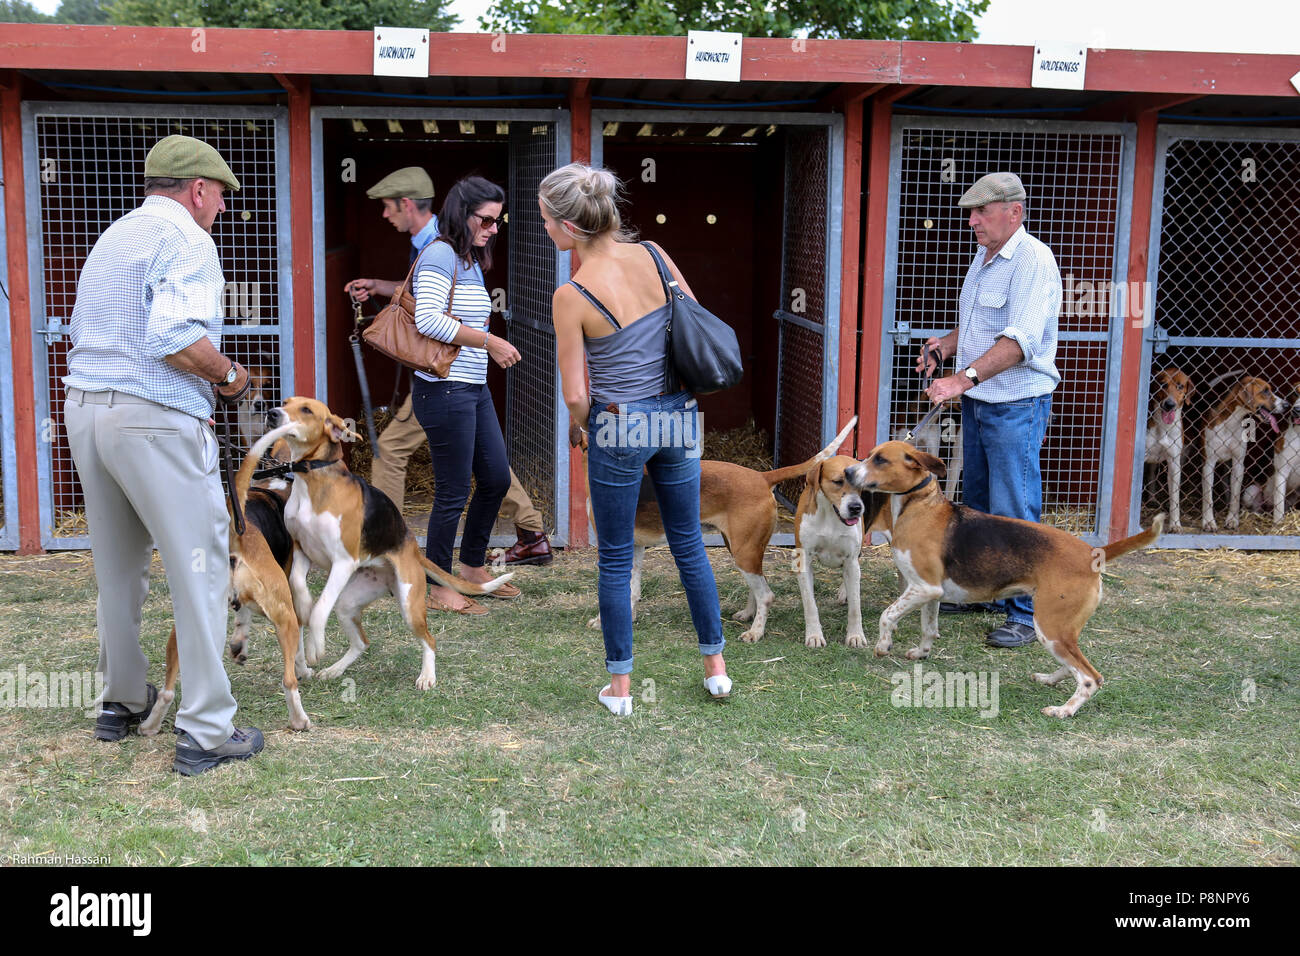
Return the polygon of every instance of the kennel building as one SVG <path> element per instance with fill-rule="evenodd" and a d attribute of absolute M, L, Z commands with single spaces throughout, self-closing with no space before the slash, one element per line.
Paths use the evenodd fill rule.
<path fill-rule="evenodd" d="M 744 463 L 769 468 L 806 459 L 857 413 L 856 454 L 916 423 L 921 386 L 912 367 L 920 340 L 955 323 L 957 290 L 976 247 L 955 201 L 970 181 L 995 168 L 1017 169 L 1029 190 L 1028 228 L 1055 250 L 1066 286 L 1058 364 L 1063 374 L 1044 453 L 1045 519 L 1097 541 L 1124 535 L 1162 506 L 1163 478 L 1142 474 L 1151 375 L 1172 363 L 1283 380 L 1296 378 L 1295 228 L 1284 214 L 1295 195 L 1245 187 L 1293 180 L 1300 96 L 1286 80 L 1300 69 L 1300 57 L 1090 51 L 1085 91 L 1032 90 L 1029 48 L 877 41 L 745 40 L 740 83 L 685 81 L 685 38 L 514 36 L 433 34 L 428 78 L 373 77 L 371 33 L 8 25 L 0 29 L 0 153 L 4 168 L 3 251 L 7 317 L 0 347 L 12 373 L 0 387 L 1 549 L 84 548 L 76 475 L 60 432 L 60 381 L 78 264 L 106 225 L 138 202 L 138 172 L 148 145 L 167 132 L 193 132 L 222 149 L 244 184 L 214 232 L 227 278 L 225 344 L 242 362 L 261 366 L 269 402 L 293 393 L 318 395 L 342 414 L 360 418 L 360 393 L 348 338 L 354 317 L 341 285 L 354 276 L 401 277 L 408 246 L 363 191 L 391 169 L 416 163 L 430 170 L 440 197 L 459 175 L 479 171 L 507 187 L 507 221 L 488 282 L 499 312 L 493 323 L 519 346 L 525 363 L 489 378 L 513 462 L 558 545 L 588 542 L 580 460 L 569 451 L 549 314 L 550 295 L 571 268 L 545 238 L 532 196 L 546 171 L 569 160 L 604 162 L 628 183 L 630 225 L 670 249 L 703 302 L 734 325 L 748 359 L 744 383 L 701 402 L 709 437 L 746 432 L 761 453 Z M 1296 547 L 1300 533 L 1244 517 L 1240 531 L 1198 534 L 1200 467 L 1193 450 L 1206 413 L 1192 402 L 1183 470 L 1183 546 Z M 1267 419 L 1257 418 L 1243 485 L 1268 485 Z M 374 404 L 389 405 L 396 377 L 393 365 L 371 354 L 364 359 Z M 960 417 L 947 411 L 928 439 L 950 463 L 960 438 Z M 1228 467 L 1221 466 L 1212 489 L 1223 525 Z M 1238 181 L 1213 175 L 1233 163 Z M 1225 278 L 1209 297 L 1206 278 Z"/>

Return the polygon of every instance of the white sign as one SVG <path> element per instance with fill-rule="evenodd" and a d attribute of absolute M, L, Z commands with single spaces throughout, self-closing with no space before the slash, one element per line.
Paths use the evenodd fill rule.
<path fill-rule="evenodd" d="M 742 34 L 711 31 L 688 31 L 686 79 L 739 82 L 741 69 Z"/>
<path fill-rule="evenodd" d="M 1300 92 L 1300 72 L 1299 72 L 1292 77 L 1291 77 L 1290 81 L 1299 94 Z"/>
<path fill-rule="evenodd" d="M 1083 90 L 1086 67 L 1087 47 L 1083 44 L 1037 44 L 1034 49 L 1031 87 Z"/>
<path fill-rule="evenodd" d="M 373 75 L 380 76 L 428 77 L 429 73 L 429 31 L 425 29 L 382 27 L 374 27 L 374 48 Z"/>

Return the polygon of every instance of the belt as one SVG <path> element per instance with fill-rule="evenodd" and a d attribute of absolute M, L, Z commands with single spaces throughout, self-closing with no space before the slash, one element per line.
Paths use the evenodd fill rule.
<path fill-rule="evenodd" d="M 138 396 L 115 390 L 101 391 L 88 391 L 73 387 L 69 387 L 67 391 L 67 398 L 81 405 L 90 404 L 112 406 L 118 404 L 132 404 L 155 405 L 161 408 L 169 408 L 156 402 Z"/>

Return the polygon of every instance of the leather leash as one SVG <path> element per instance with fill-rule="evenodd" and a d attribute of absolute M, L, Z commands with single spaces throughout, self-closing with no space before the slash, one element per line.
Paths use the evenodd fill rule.
<path fill-rule="evenodd" d="M 227 491 L 237 535 L 242 536 L 245 530 L 245 523 L 234 483 L 235 471 L 230 451 L 232 447 L 229 437 L 231 433 L 229 418 L 238 402 L 247 392 L 251 384 L 251 377 L 247 377 L 243 388 L 235 395 L 225 396 L 213 386 L 217 407 L 214 413 L 214 422 L 220 430 L 217 436 L 221 450 L 222 469 L 226 480 Z"/>
<path fill-rule="evenodd" d="M 353 354 L 361 391 L 366 425 L 373 459 L 377 460 L 381 458 L 374 423 L 374 417 L 367 377 L 361 351 L 360 330 L 364 322 L 361 303 L 349 293 L 354 311 L 354 328 L 349 338 Z"/>
<path fill-rule="evenodd" d="M 927 425 L 942 409 L 943 403 L 933 405 L 917 425 L 906 433 L 902 440 L 909 444 L 914 444 L 915 435 Z M 922 394 L 924 394 L 942 367 L 943 361 L 939 348 L 930 349 L 929 356 L 935 361 L 935 371 L 934 375 L 927 376 L 923 370 L 921 374 L 922 380 Z"/>

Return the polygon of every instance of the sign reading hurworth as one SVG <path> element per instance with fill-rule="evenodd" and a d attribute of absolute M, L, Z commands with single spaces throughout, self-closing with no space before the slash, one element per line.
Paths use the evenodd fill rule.
<path fill-rule="evenodd" d="M 382 27 L 373 27 L 374 45 L 373 76 L 388 76 L 427 77 L 429 64 L 429 31 L 425 29 Z"/>
<path fill-rule="evenodd" d="M 712 31 L 693 31 L 688 31 L 686 79 L 739 82 L 741 69 L 742 34 Z"/>

